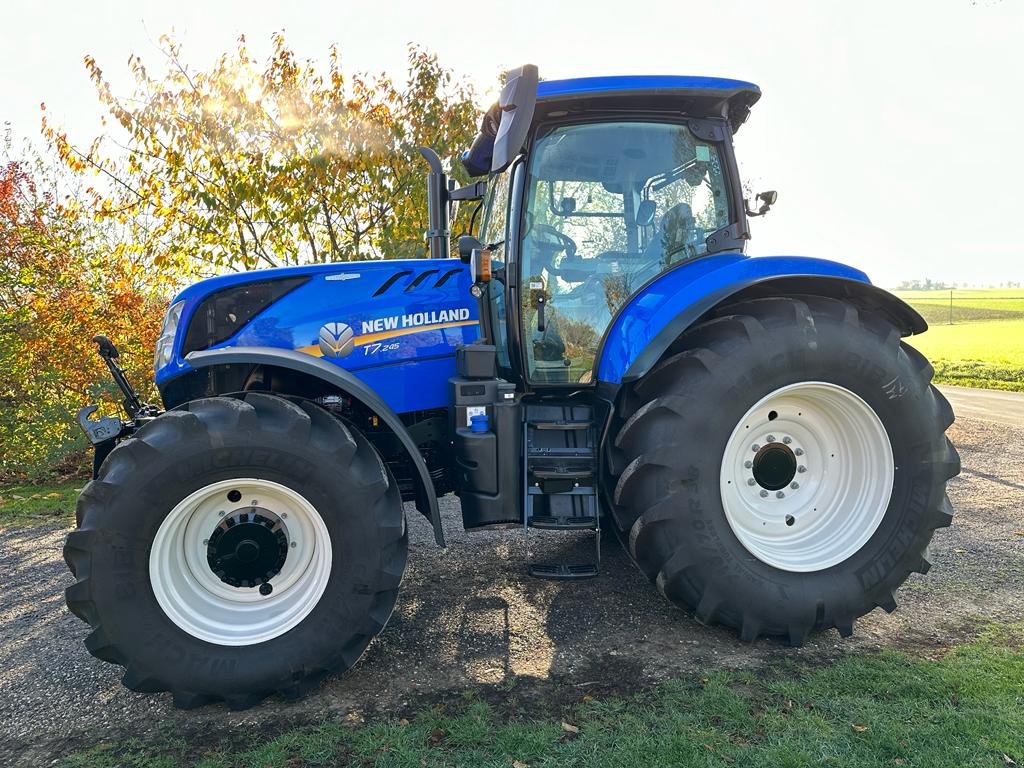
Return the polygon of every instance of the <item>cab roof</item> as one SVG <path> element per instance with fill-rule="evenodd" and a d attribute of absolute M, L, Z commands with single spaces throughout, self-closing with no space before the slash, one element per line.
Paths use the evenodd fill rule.
<path fill-rule="evenodd" d="M 540 81 L 537 87 L 537 113 L 551 112 L 563 106 L 573 111 L 631 108 L 652 109 L 671 109 L 704 116 L 721 116 L 729 120 L 734 131 L 745 121 L 753 104 L 760 98 L 761 92 L 756 83 L 724 78 L 695 76 L 661 75 L 626 75 Z"/>

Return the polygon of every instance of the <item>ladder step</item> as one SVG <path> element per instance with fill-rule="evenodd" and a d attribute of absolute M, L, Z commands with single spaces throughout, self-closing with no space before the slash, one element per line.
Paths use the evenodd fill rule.
<path fill-rule="evenodd" d="M 591 478 L 594 473 L 592 469 L 588 468 L 582 468 L 580 469 L 531 469 L 530 474 L 534 477 L 541 480 L 573 480 L 573 481 Z"/>
<path fill-rule="evenodd" d="M 593 422 L 589 421 L 547 421 L 531 420 L 526 423 L 538 430 L 584 430 L 593 426 Z"/>
<path fill-rule="evenodd" d="M 581 564 L 577 565 L 559 564 L 530 564 L 529 569 L 530 575 L 536 578 L 540 578 L 560 580 L 571 580 L 597 577 L 599 567 L 595 564 Z"/>
<path fill-rule="evenodd" d="M 598 522 L 596 517 L 588 516 L 569 517 L 565 516 L 541 516 L 535 515 L 530 518 L 528 525 L 534 528 L 549 530 L 596 530 Z"/>

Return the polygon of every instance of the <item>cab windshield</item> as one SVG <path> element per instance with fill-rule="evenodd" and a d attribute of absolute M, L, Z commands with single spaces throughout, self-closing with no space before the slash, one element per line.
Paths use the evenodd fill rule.
<path fill-rule="evenodd" d="M 660 122 L 627 121 L 556 126 L 533 144 L 529 169 L 522 249 L 522 321 L 530 379 L 550 383 L 588 382 L 597 345 L 613 315 L 633 292 L 653 277 L 677 263 L 707 254 L 706 236 L 729 224 L 729 194 L 717 145 L 697 139 L 686 126 Z"/>

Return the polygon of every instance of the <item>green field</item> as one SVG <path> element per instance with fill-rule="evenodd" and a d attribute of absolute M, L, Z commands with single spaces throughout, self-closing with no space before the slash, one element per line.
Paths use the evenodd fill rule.
<path fill-rule="evenodd" d="M 933 362 L 937 381 L 942 383 L 1019 391 L 1024 391 L 1024 289 L 977 289 L 973 290 L 954 290 L 950 312 L 950 291 L 917 291 L 896 293 L 924 316 L 931 328 L 924 334 L 909 341 Z"/>

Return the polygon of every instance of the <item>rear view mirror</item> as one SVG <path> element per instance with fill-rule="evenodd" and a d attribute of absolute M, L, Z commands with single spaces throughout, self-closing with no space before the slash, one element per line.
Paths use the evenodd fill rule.
<path fill-rule="evenodd" d="M 756 194 L 756 200 L 761 203 L 757 211 L 751 210 L 749 200 L 744 201 L 747 216 L 752 217 L 762 216 L 767 213 L 777 200 L 778 195 L 776 191 L 771 190 Z"/>
<path fill-rule="evenodd" d="M 526 139 L 532 120 L 536 102 L 538 79 L 538 68 L 534 65 L 525 65 L 521 68 L 507 72 L 507 80 L 499 100 L 501 116 L 495 139 L 491 164 L 491 173 L 497 173 L 506 169 L 520 152 Z"/>

